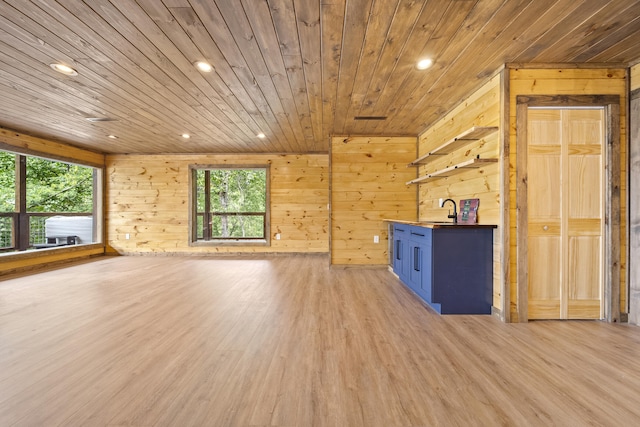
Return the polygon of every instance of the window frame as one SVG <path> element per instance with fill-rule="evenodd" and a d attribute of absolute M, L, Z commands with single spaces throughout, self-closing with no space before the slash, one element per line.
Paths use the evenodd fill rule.
<path fill-rule="evenodd" d="M 189 169 L 189 206 L 188 229 L 188 246 L 199 247 L 249 246 L 270 246 L 270 213 L 271 209 L 270 198 L 270 190 L 271 186 L 270 173 L 270 164 L 190 164 Z M 197 202 L 197 172 L 203 170 L 218 170 L 221 169 L 263 169 L 266 175 L 265 184 L 265 205 L 264 228 L 264 238 L 216 238 L 209 240 L 204 240 L 198 239 Z"/>
<path fill-rule="evenodd" d="M 89 248 L 105 248 L 104 221 L 104 179 L 105 169 L 104 164 L 83 161 L 63 156 L 55 155 L 0 143 L 0 151 L 11 154 L 16 156 L 16 179 L 15 188 L 16 198 L 15 211 L 3 216 L 12 217 L 12 248 L 6 248 L 0 251 L 0 258 L 28 258 L 41 256 L 51 251 L 62 252 L 72 252 Z M 93 223 L 93 242 L 58 246 L 46 248 L 31 248 L 28 243 L 29 235 L 24 233 L 20 234 L 19 222 L 28 222 L 31 216 L 45 216 L 40 213 L 27 212 L 26 188 L 22 176 L 26 171 L 26 162 L 29 157 L 42 159 L 53 162 L 65 163 L 93 169 L 93 195 L 93 207 L 92 211 Z M 63 213 L 56 213 L 65 216 L 74 216 Z"/>

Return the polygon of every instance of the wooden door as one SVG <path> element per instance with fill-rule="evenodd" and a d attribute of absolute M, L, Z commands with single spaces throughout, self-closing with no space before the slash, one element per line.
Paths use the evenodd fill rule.
<path fill-rule="evenodd" d="M 533 108 L 528 111 L 527 155 L 528 169 L 528 281 L 528 319 L 602 319 L 603 249 L 603 155 L 605 132 L 604 110 L 599 108 L 589 109 L 565 109 Z"/>

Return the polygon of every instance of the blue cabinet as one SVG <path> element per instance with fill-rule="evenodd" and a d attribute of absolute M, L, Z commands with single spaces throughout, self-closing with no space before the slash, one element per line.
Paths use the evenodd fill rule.
<path fill-rule="evenodd" d="M 409 266 L 409 258 L 410 250 L 408 240 L 411 226 L 407 225 L 396 224 L 393 229 L 394 243 L 394 248 L 393 252 L 394 256 L 393 263 L 393 270 L 401 279 L 405 283 L 408 281 L 410 264 Z"/>
<path fill-rule="evenodd" d="M 409 233 L 409 241 L 408 243 L 410 255 L 409 264 L 409 279 L 407 284 L 413 291 L 424 299 L 431 300 L 431 276 L 427 273 L 431 270 L 432 252 L 431 242 L 432 240 L 432 234 L 430 230 L 424 228 L 412 226 Z"/>
<path fill-rule="evenodd" d="M 422 226 L 394 223 L 393 231 L 394 247 L 393 269 L 404 284 L 440 314 L 490 314 L 492 303 L 493 258 L 493 226 L 464 226 L 444 225 Z"/>

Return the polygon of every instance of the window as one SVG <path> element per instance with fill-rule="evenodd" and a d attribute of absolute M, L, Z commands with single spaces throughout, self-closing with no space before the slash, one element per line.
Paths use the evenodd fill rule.
<path fill-rule="evenodd" d="M 226 166 L 222 167 L 210 166 L 192 166 L 191 183 L 192 189 L 191 242 L 202 244 L 268 244 L 269 214 L 269 194 L 268 190 L 269 168 L 265 166 Z"/>
<path fill-rule="evenodd" d="M 99 235 L 101 216 L 96 214 L 98 210 L 96 195 L 100 193 L 97 188 L 101 170 L 92 167 L 0 151 L 0 252 L 12 252 L 100 242 Z"/>

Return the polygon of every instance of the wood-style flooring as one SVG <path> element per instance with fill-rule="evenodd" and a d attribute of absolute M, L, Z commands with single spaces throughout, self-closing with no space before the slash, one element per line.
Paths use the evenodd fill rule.
<path fill-rule="evenodd" d="M 487 426 L 502 425 L 525 426 L 638 425 L 640 421 L 640 327 L 589 321 L 549 321 L 507 325 L 490 316 L 439 316 L 422 305 L 392 274 L 383 269 L 329 269 L 327 256 L 309 255 L 251 259 L 179 257 L 112 257 L 0 282 L 0 426 Z"/>

